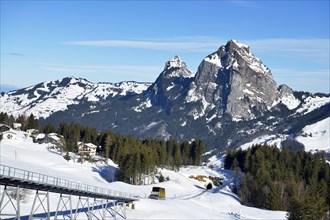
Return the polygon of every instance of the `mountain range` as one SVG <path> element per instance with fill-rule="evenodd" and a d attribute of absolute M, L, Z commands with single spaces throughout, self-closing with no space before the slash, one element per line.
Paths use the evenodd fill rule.
<path fill-rule="evenodd" d="M 78 122 L 102 130 L 108 129 L 121 134 L 131 135 L 142 138 L 151 137 L 156 137 L 164 139 L 174 138 L 182 140 L 203 139 L 208 149 L 224 150 L 228 147 L 237 147 L 263 135 L 282 135 L 297 142 L 296 137 L 300 135 L 304 127 L 315 123 L 330 117 L 330 94 L 314 94 L 294 91 L 286 85 L 277 85 L 273 78 L 271 70 L 258 58 L 252 53 L 250 47 L 234 40 L 230 40 L 216 51 L 205 57 L 201 62 L 195 75 L 177 55 L 166 62 L 163 70 L 154 83 L 123 82 L 119 83 L 93 83 L 81 78 L 69 77 L 55 81 L 48 81 L 26 88 L 0 94 L 0 111 L 17 116 L 21 114 L 28 115 L 32 113 L 44 123 Z"/>

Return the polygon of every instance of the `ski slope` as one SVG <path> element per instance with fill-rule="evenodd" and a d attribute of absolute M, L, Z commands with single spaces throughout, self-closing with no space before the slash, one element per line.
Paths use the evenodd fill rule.
<path fill-rule="evenodd" d="M 178 172 L 165 169 L 158 169 L 164 177 L 169 177 L 169 181 L 147 185 L 134 186 L 121 182 L 112 182 L 117 165 L 109 160 L 107 164 L 99 162 L 93 164 L 88 162 L 80 163 L 72 160 L 67 161 L 57 152 L 46 144 L 37 144 L 33 143 L 31 138 L 25 136 L 23 132 L 17 131 L 13 131 L 16 135 L 16 140 L 11 140 L 3 139 L 0 143 L 0 164 L 11 166 L 52 176 L 119 191 L 136 194 L 140 196 L 140 200 L 135 203 L 135 209 L 126 209 L 127 219 L 236 219 L 240 218 L 245 219 L 285 219 L 286 212 L 280 211 L 271 211 L 254 208 L 241 205 L 238 198 L 229 189 L 230 184 L 233 180 L 233 175 L 231 171 L 222 169 L 220 160 L 215 157 L 211 158 L 207 166 L 190 166 L 181 168 Z M 224 178 L 224 184 L 209 191 L 205 191 L 205 183 L 189 178 L 192 175 L 201 175 L 221 177 Z M 166 188 L 166 200 L 152 200 L 147 198 L 153 186 L 157 185 Z M 21 209 L 22 215 L 28 215 L 34 198 L 34 191 L 29 191 L 23 203 L 21 203 Z M 50 210 L 55 211 L 59 195 L 52 193 L 50 195 Z M 211 170 L 210 165 L 214 165 Z M 73 203 L 77 198 L 73 198 Z M 83 215 L 81 219 L 85 219 Z"/>
<path fill-rule="evenodd" d="M 305 150 L 308 151 L 316 151 L 323 150 L 327 152 L 330 152 L 330 117 L 313 124 L 307 126 L 303 128 L 302 133 L 296 138 L 297 140 L 305 145 Z"/>

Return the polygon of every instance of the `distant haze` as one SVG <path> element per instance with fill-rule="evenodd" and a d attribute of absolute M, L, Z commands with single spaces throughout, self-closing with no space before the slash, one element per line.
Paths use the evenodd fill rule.
<path fill-rule="evenodd" d="M 13 85 L 4 84 L 0 84 L 0 92 L 6 92 L 6 93 L 11 91 L 19 89 L 19 88 Z"/>

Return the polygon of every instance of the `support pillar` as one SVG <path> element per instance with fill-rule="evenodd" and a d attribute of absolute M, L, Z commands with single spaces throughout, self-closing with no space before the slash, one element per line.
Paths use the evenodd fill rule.
<path fill-rule="evenodd" d="M 73 218 L 75 220 L 79 217 L 80 214 L 85 213 L 88 220 L 91 220 L 92 218 L 91 213 L 90 215 L 90 210 L 89 197 L 83 197 L 79 196 L 78 202 L 77 205 Z"/>
<path fill-rule="evenodd" d="M 103 199 L 98 199 L 94 198 L 94 199 L 91 205 L 90 204 L 91 209 L 90 211 L 91 215 L 97 219 L 105 219 L 106 213 L 105 214 L 106 205 L 107 205 L 105 200 Z"/>
<path fill-rule="evenodd" d="M 106 207 L 105 212 L 106 210 L 105 219 L 107 218 L 107 213 L 109 213 L 110 214 L 112 218 L 116 220 L 116 205 L 115 201 L 108 201 L 107 199 Z"/>
<path fill-rule="evenodd" d="M 63 217 L 63 219 L 65 219 L 67 218 L 71 220 L 73 216 L 72 213 L 72 206 L 71 195 L 63 195 L 61 194 L 59 198 L 58 204 L 57 207 L 55 214 L 54 220 L 57 220 L 57 217 L 60 215 L 64 216 Z"/>
<path fill-rule="evenodd" d="M 45 216 L 40 216 L 40 214 L 38 214 L 38 218 L 44 217 L 48 220 L 50 220 L 50 213 L 49 198 L 49 194 L 48 192 L 44 193 L 45 192 L 40 192 L 37 190 L 31 210 L 29 218 L 29 220 L 31 220 L 35 217 L 36 213 L 36 212 L 41 210 L 41 213 L 45 213 Z"/>
<path fill-rule="evenodd" d="M 117 202 L 115 208 L 116 206 L 116 213 L 124 219 L 126 219 L 126 206 L 124 202 Z"/>
<path fill-rule="evenodd" d="M 8 191 L 8 187 L 6 186 L 4 186 L 4 187 L 1 194 L 0 207 L 0 219 L 7 218 L 11 218 L 15 219 L 20 220 L 20 202 L 19 187 L 13 187 L 14 195 L 16 195 L 15 199 L 12 198 L 12 195 L 9 194 L 11 190 Z"/>

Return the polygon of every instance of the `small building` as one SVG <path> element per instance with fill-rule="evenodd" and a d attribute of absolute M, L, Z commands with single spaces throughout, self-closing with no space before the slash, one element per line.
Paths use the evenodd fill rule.
<path fill-rule="evenodd" d="M 90 156 L 96 156 L 96 152 L 97 146 L 91 143 L 87 143 L 79 142 L 77 144 L 78 149 L 78 153 L 79 155 Z"/>
<path fill-rule="evenodd" d="M 13 129 L 16 130 L 20 131 L 22 126 L 22 124 L 20 123 L 13 123 Z"/>
<path fill-rule="evenodd" d="M 37 137 L 38 133 L 39 135 L 39 130 L 35 129 L 30 129 L 26 130 L 26 132 L 28 136 L 33 138 Z"/>
<path fill-rule="evenodd" d="M 57 144 L 58 143 L 61 141 L 61 135 L 60 135 L 56 133 L 50 133 L 48 134 L 47 134 L 45 138 L 46 138 L 49 143 Z"/>
<path fill-rule="evenodd" d="M 46 134 L 40 133 L 34 138 L 34 142 L 41 144 L 46 143 L 51 144 L 57 148 L 64 149 L 65 143 L 64 137 L 63 136 L 56 133 L 52 133 Z"/>
<path fill-rule="evenodd" d="M 153 187 L 152 190 L 151 194 L 149 196 L 150 199 L 152 199 L 165 200 L 166 196 L 165 195 L 165 188 L 159 187 Z"/>
<path fill-rule="evenodd" d="M 11 129 L 10 126 L 9 126 L 5 124 L 1 124 L 0 122 L 0 132 L 10 131 L 9 130 Z"/>
<path fill-rule="evenodd" d="M 46 143 L 50 143 L 52 144 L 56 147 L 62 149 L 64 149 L 65 145 L 65 140 L 63 136 L 56 133 L 50 133 L 46 135 L 45 140 L 48 142 Z"/>
<path fill-rule="evenodd" d="M 47 135 L 43 133 L 39 133 L 35 138 L 34 136 L 34 142 L 39 143 L 39 144 L 44 143 L 44 140 L 46 136 Z"/>

